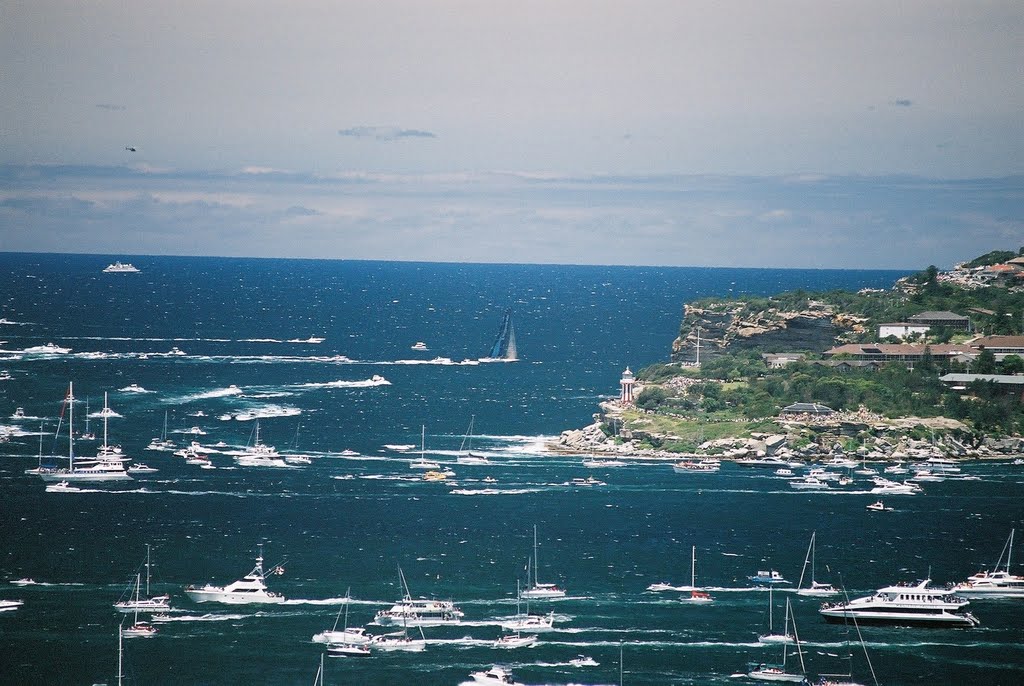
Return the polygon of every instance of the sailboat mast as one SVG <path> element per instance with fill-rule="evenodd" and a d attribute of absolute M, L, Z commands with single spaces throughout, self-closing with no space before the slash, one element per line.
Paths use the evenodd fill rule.
<path fill-rule="evenodd" d="M 1011 529 L 1011 532 L 1009 540 L 1007 555 L 1007 560 L 1006 571 L 1008 575 L 1010 572 L 1010 567 L 1012 552 L 1012 548 L 1015 529 Z"/>
<path fill-rule="evenodd" d="M 73 472 L 74 468 L 73 459 L 74 459 L 73 450 L 73 404 L 74 400 L 73 391 L 73 382 L 69 382 L 68 400 L 69 406 L 69 472 Z"/>
<path fill-rule="evenodd" d="M 425 425 L 421 425 L 421 460 L 425 460 Z"/>
<path fill-rule="evenodd" d="M 691 591 L 695 590 L 695 546 L 692 546 L 691 565 Z"/>
<path fill-rule="evenodd" d="M 122 686 L 123 682 L 123 634 L 122 636 L 123 629 L 123 625 L 120 625 L 118 632 L 118 672 L 117 676 L 118 680 L 118 686 Z"/>
<path fill-rule="evenodd" d="M 537 539 L 537 527 L 538 526 L 534 525 L 534 584 L 535 588 L 539 583 L 539 576 L 538 572 L 539 564 L 538 548 Z"/>
<path fill-rule="evenodd" d="M 108 421 L 109 415 L 108 394 L 105 390 L 104 395 L 103 425 L 103 445 L 104 453 L 107 453 L 108 439 Z"/>
<path fill-rule="evenodd" d="M 810 546 L 811 561 L 811 565 L 812 573 L 811 577 L 812 587 L 816 580 L 815 561 L 816 554 L 815 547 L 816 530 L 812 534 Z"/>
<path fill-rule="evenodd" d="M 147 552 L 146 562 L 147 578 L 147 584 L 146 588 L 147 592 L 147 598 L 150 597 L 150 579 L 151 575 L 150 570 L 150 551 L 151 547 L 150 544 L 146 544 Z"/>

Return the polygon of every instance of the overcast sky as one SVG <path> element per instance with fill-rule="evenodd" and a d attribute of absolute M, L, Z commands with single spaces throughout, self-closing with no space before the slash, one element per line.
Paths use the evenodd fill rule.
<path fill-rule="evenodd" d="M 1018 249 L 1024 238 L 1024 1 L 646 2 L 447 0 L 416 1 L 62 2 L 0 2 L 0 250 L 337 257 L 342 258 L 752 266 L 897 267 L 943 266 L 991 249 Z"/>

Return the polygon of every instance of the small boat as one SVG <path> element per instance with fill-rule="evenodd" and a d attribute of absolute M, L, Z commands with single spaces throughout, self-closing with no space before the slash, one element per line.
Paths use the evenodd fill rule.
<path fill-rule="evenodd" d="M 16 420 L 25 419 L 26 415 L 23 407 L 18 406 L 12 414 L 10 418 Z"/>
<path fill-rule="evenodd" d="M 706 591 L 698 590 L 695 584 L 695 546 L 692 546 L 691 553 L 691 575 L 690 596 L 685 596 L 680 598 L 680 602 L 690 604 L 705 604 L 713 602 L 712 597 Z"/>
<path fill-rule="evenodd" d="M 422 634 L 422 629 L 420 629 L 422 636 L 418 639 L 411 638 L 406 630 L 393 634 L 389 634 L 374 636 L 370 641 L 369 646 L 372 651 L 395 652 L 423 652 L 426 648 L 426 641 Z"/>
<path fill-rule="evenodd" d="M 488 670 L 470 673 L 470 677 L 475 683 L 482 684 L 494 684 L 506 686 L 523 686 L 515 680 L 511 672 L 500 666 L 495 665 Z"/>
<path fill-rule="evenodd" d="M 568 486 L 581 487 L 604 486 L 608 484 L 591 476 L 589 476 L 585 478 L 578 477 L 562 484 Z"/>
<path fill-rule="evenodd" d="M 185 352 L 176 346 L 172 346 L 172 348 L 166 354 L 170 356 L 185 356 L 186 354 Z"/>
<path fill-rule="evenodd" d="M 522 597 L 528 599 L 543 599 L 560 598 L 565 597 L 566 591 L 560 588 L 556 584 L 550 583 L 540 583 L 538 573 L 539 564 L 537 534 L 537 528 L 534 524 L 533 533 L 533 560 L 532 565 L 534 573 L 533 584 L 528 586 L 521 594 Z"/>
<path fill-rule="evenodd" d="M 80 492 L 82 489 L 78 487 L 70 485 L 68 481 L 64 480 L 55 483 L 46 484 L 45 491 L 48 492 Z"/>
<path fill-rule="evenodd" d="M 628 463 L 621 460 L 613 459 L 590 459 L 582 461 L 582 465 L 587 468 L 602 468 L 624 466 Z"/>
<path fill-rule="evenodd" d="M 348 628 L 347 624 L 350 599 L 350 587 L 346 592 L 344 606 L 340 608 L 334 624 L 331 630 L 318 633 L 312 637 L 312 641 L 318 643 L 326 643 L 332 645 L 362 645 L 369 644 L 372 638 L 362 627 Z M 344 622 L 342 631 L 337 631 L 337 625 L 342 616 L 344 611 Z"/>
<path fill-rule="evenodd" d="M 406 452 L 412 450 L 416 447 L 414 444 L 384 444 L 384 449 L 400 452 Z"/>
<path fill-rule="evenodd" d="M 71 352 L 71 348 L 62 347 L 50 342 L 39 346 L 33 346 L 25 349 L 21 352 L 28 354 L 66 354 Z"/>
<path fill-rule="evenodd" d="M 522 594 L 517 581 L 517 615 L 512 619 L 501 622 L 501 627 L 506 630 L 519 632 L 524 630 L 533 632 L 549 630 L 553 628 L 554 620 L 554 613 L 552 612 L 546 615 L 532 615 L 529 611 L 529 598 L 527 598 L 527 607 L 525 615 L 520 612 L 520 602 L 522 598 Z M 529 564 L 527 570 L 527 575 L 529 575 Z"/>
<path fill-rule="evenodd" d="M 598 666 L 600 663 L 590 656 L 579 655 L 575 658 L 569 660 L 569 665 L 575 667 Z"/>
<path fill-rule="evenodd" d="M 838 591 L 831 584 L 816 582 L 815 577 L 816 530 L 812 534 L 799 581 L 797 587 L 797 594 L 805 596 L 830 596 L 837 595 Z M 803 587 L 803 581 L 809 562 L 811 570 L 810 587 Z"/>
<path fill-rule="evenodd" d="M 8 370 L 0 370 L 0 381 L 6 381 L 14 379 Z"/>
<path fill-rule="evenodd" d="M 786 467 L 775 470 L 775 475 L 782 477 L 790 477 L 794 476 L 794 471 Z"/>
<path fill-rule="evenodd" d="M 10 584 L 18 586 L 37 585 L 37 582 L 31 578 L 26 577 L 11 581 Z"/>
<path fill-rule="evenodd" d="M 291 343 L 316 344 L 322 343 L 326 339 L 323 337 L 311 336 L 306 339 L 289 339 L 288 342 Z"/>
<path fill-rule="evenodd" d="M 137 463 L 128 467 L 126 471 L 131 474 L 156 473 L 160 470 L 149 466 L 143 463 Z"/>
<path fill-rule="evenodd" d="M 880 500 L 876 502 L 868 505 L 867 504 L 866 509 L 872 511 L 891 511 L 894 509 L 891 507 L 886 507 L 883 502 Z"/>
<path fill-rule="evenodd" d="M 428 346 L 422 341 L 418 341 L 412 345 L 410 349 L 417 351 L 425 351 L 429 350 Z"/>
<path fill-rule="evenodd" d="M 140 273 L 140 270 L 130 263 L 124 263 L 117 261 L 114 263 L 110 264 L 101 271 L 105 273 Z"/>
<path fill-rule="evenodd" d="M 492 647 L 502 649 L 513 649 L 533 645 L 538 641 L 538 637 L 534 634 L 523 635 L 518 632 L 505 634 L 494 641 Z"/>
<path fill-rule="evenodd" d="M 1015 530 L 1011 530 L 1010 535 L 992 571 L 981 571 L 974 575 L 968 577 L 967 581 L 953 586 L 952 591 L 966 597 L 983 598 L 1024 598 L 1024 576 L 1012 574 L 1011 569 L 1012 547 Z M 1005 556 L 1005 566 L 1002 565 Z"/>
<path fill-rule="evenodd" d="M 429 470 L 422 475 L 422 479 L 426 481 L 442 481 L 447 480 L 448 476 L 445 472 L 433 470 Z"/>
<path fill-rule="evenodd" d="M 769 587 L 769 633 L 764 635 L 759 635 L 758 638 L 759 643 L 768 644 L 788 644 L 793 642 L 793 638 L 789 631 L 790 609 L 791 605 L 787 602 L 783 634 L 778 634 L 774 633 L 773 624 L 773 612 L 774 606 L 773 602 L 772 587 Z"/>
<path fill-rule="evenodd" d="M 488 476 L 482 479 L 483 483 L 493 484 L 498 482 L 499 481 L 495 478 L 491 476 Z"/>
<path fill-rule="evenodd" d="M 0 612 L 15 611 L 24 604 L 21 600 L 5 600 L 0 600 Z"/>
<path fill-rule="evenodd" d="M 302 455 L 291 455 L 289 456 L 285 456 L 284 459 L 286 463 L 300 465 L 311 465 L 312 461 L 310 457 Z"/>
<path fill-rule="evenodd" d="M 223 587 L 215 586 L 208 584 L 202 587 L 197 587 L 193 585 L 186 587 L 185 592 L 188 597 L 195 602 L 218 602 L 228 604 L 280 604 L 286 600 L 281 594 L 269 591 L 265 582 L 265 574 L 263 568 L 263 547 L 260 543 L 255 568 L 242 579 Z M 272 571 L 280 570 L 279 564 Z"/>
<path fill-rule="evenodd" d="M 677 473 L 713 473 L 720 470 L 720 463 L 716 461 L 683 461 L 673 465 L 673 471 Z"/>
<path fill-rule="evenodd" d="M 132 383 L 125 387 L 123 387 L 118 391 L 122 392 L 143 393 L 149 392 L 144 388 L 135 383 Z"/>
<path fill-rule="evenodd" d="M 333 644 L 328 646 L 327 651 L 330 656 L 335 657 L 371 657 L 370 647 L 365 644 Z"/>
<path fill-rule="evenodd" d="M 799 490 L 825 490 L 830 488 L 828 483 L 814 476 L 809 475 L 801 479 L 797 479 L 789 482 L 790 487 Z"/>
<path fill-rule="evenodd" d="M 358 456 L 361 454 L 356 451 L 349 449 L 345 449 L 340 452 L 339 455 L 345 457 L 349 457 Z"/>
<path fill-rule="evenodd" d="M 757 584 L 768 584 L 772 585 L 781 584 L 788 584 L 792 582 L 784 579 L 780 573 L 774 570 L 758 570 L 756 574 L 747 578 Z"/>

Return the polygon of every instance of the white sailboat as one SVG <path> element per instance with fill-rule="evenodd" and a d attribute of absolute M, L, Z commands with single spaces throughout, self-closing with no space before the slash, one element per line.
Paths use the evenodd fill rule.
<path fill-rule="evenodd" d="M 793 642 L 793 636 L 789 633 L 790 605 L 787 599 L 787 606 L 785 617 L 784 630 L 782 634 L 775 634 L 773 627 L 773 605 L 772 588 L 769 586 L 769 633 L 758 637 L 759 643 L 772 644 L 788 644 Z"/>
<path fill-rule="evenodd" d="M 470 465 L 487 465 L 491 464 L 486 456 L 472 451 L 473 426 L 475 419 L 475 415 L 473 415 L 466 433 L 460 446 L 458 459 L 456 463 Z"/>
<path fill-rule="evenodd" d="M 517 580 L 517 611 L 516 616 L 512 619 L 501 622 L 501 627 L 506 630 L 519 632 L 524 630 L 533 632 L 549 630 L 553 628 L 554 620 L 554 612 L 551 612 L 546 615 L 531 615 L 529 611 L 529 598 L 527 598 L 526 614 L 521 613 L 520 600 L 524 598 Z M 529 566 L 526 574 L 529 575 Z"/>
<path fill-rule="evenodd" d="M 816 531 L 812 533 L 797 588 L 797 595 L 823 597 L 837 595 L 838 591 L 830 584 L 817 582 L 815 578 L 815 553 Z M 810 578 L 810 586 L 806 588 L 802 587 L 808 565 L 810 564 L 811 573 Z"/>
<path fill-rule="evenodd" d="M 176 449 L 175 443 L 167 438 L 168 413 L 165 409 L 165 414 L 162 432 L 160 438 L 153 438 L 145 450 L 162 451 L 172 451 Z"/>
<path fill-rule="evenodd" d="M 1010 572 L 1011 567 L 1012 549 L 1015 530 L 1012 529 L 1008 539 L 992 571 L 982 571 L 969 577 L 966 582 L 955 585 L 952 591 L 962 596 L 977 598 L 1024 598 L 1024 576 L 1016 575 Z M 1002 565 L 1005 556 L 1005 566 Z"/>
<path fill-rule="evenodd" d="M 371 636 L 366 633 L 364 628 L 360 627 L 349 629 L 347 625 L 348 611 L 350 600 L 350 586 L 346 593 L 344 606 L 340 608 L 334 624 L 331 630 L 318 633 L 312 637 L 312 641 L 318 643 L 325 643 L 334 645 L 341 644 L 354 644 L 361 645 L 370 643 Z M 344 622 L 342 631 L 337 631 L 337 625 L 342 618 L 344 612 Z"/>
<path fill-rule="evenodd" d="M 690 596 L 684 596 L 680 598 L 680 602 L 688 604 L 705 604 L 713 602 L 712 597 L 707 592 L 697 589 L 695 582 L 695 546 L 692 546 L 691 555 L 691 575 Z"/>
<path fill-rule="evenodd" d="M 756 680 L 778 682 L 802 683 L 806 680 L 804 663 L 794 617 L 793 626 L 794 641 L 800 661 L 800 673 L 787 672 L 786 667 L 788 648 L 788 644 L 782 644 L 782 659 L 781 664 L 759 664 L 747 673 L 748 677 Z M 790 602 L 787 598 L 787 618 L 791 613 Z"/>
<path fill-rule="evenodd" d="M 431 469 L 433 470 L 440 469 L 440 464 L 436 462 L 426 460 L 425 455 L 425 425 L 421 425 L 421 449 L 419 458 L 411 461 L 409 464 L 410 468 L 417 469 Z"/>
<path fill-rule="evenodd" d="M 42 480 L 49 482 L 76 482 L 87 481 L 92 482 L 126 480 L 130 480 L 131 476 L 126 472 L 122 458 L 109 454 L 106 442 L 106 407 L 104 412 L 105 432 L 104 445 L 96 459 L 79 459 L 79 467 L 75 465 L 73 420 L 74 408 L 73 383 L 69 383 L 69 387 L 66 403 L 68 407 L 69 445 L 68 459 L 70 464 L 67 469 L 40 470 L 38 474 Z"/>
<path fill-rule="evenodd" d="M 114 604 L 115 608 L 122 612 L 149 612 L 164 611 L 170 609 L 169 603 L 170 595 L 150 596 L 151 568 L 151 546 L 146 544 L 147 551 L 145 563 L 146 575 L 145 598 L 141 598 L 139 586 L 141 582 L 141 575 L 137 575 L 136 581 L 134 585 L 135 593 L 133 598 L 130 593 Z"/>
<path fill-rule="evenodd" d="M 121 627 L 121 635 L 125 637 L 139 637 L 146 638 L 153 637 L 158 632 L 157 628 L 148 622 L 139 620 L 139 610 L 137 606 L 134 610 L 134 620 L 132 625 L 127 628 Z M 135 602 L 139 602 L 140 575 L 137 575 L 135 587 Z"/>
<path fill-rule="evenodd" d="M 560 588 L 556 584 L 550 583 L 540 583 L 538 570 L 539 568 L 539 562 L 537 536 L 537 526 L 534 524 L 533 531 L 534 536 L 533 553 L 533 567 L 534 577 L 532 585 L 529 585 L 521 594 L 523 598 L 532 599 L 548 599 L 565 597 L 566 591 Z"/>

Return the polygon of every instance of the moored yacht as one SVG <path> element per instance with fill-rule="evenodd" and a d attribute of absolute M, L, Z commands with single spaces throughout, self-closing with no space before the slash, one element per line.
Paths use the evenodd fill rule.
<path fill-rule="evenodd" d="M 527 588 L 521 592 L 521 597 L 527 599 L 548 599 L 565 597 L 566 591 L 560 588 L 556 584 L 550 583 L 540 583 L 538 575 L 539 563 L 537 537 L 537 528 L 535 524 L 534 529 L 534 542 L 533 546 L 534 552 L 532 565 L 534 572 L 534 577 L 532 585 L 528 583 Z"/>
<path fill-rule="evenodd" d="M 188 597 L 195 602 L 218 602 L 228 604 L 281 604 L 285 599 L 281 594 L 269 591 L 266 585 L 263 564 L 262 544 L 261 543 L 254 568 L 247 576 L 224 587 L 215 586 L 208 584 L 202 587 L 191 585 L 185 588 L 185 592 Z M 277 565 L 273 571 L 281 569 Z"/>
<path fill-rule="evenodd" d="M 823 605 L 819 611 L 830 623 L 842 623 L 852 618 L 861 623 L 950 627 L 970 627 L 978 625 L 979 621 L 972 614 L 961 611 L 970 601 L 952 593 L 947 589 L 929 588 L 930 578 L 914 584 L 901 584 L 878 589 L 873 595 L 844 602 Z"/>

